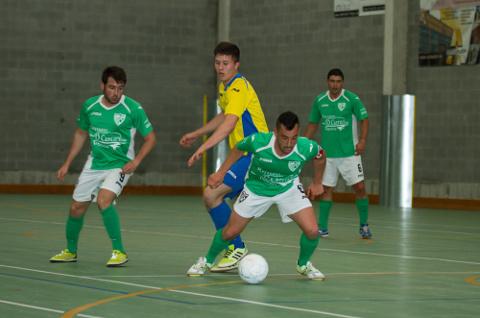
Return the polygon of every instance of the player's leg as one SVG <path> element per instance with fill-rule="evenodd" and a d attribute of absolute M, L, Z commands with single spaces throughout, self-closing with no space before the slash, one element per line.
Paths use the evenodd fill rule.
<path fill-rule="evenodd" d="M 335 158 L 327 158 L 327 160 L 322 183 L 324 187 L 324 192 L 321 196 L 319 204 L 318 222 L 320 237 L 328 237 L 329 233 L 328 228 L 328 224 L 330 213 L 333 203 L 333 190 L 337 183 L 338 179 L 339 172 L 337 166 L 339 159 Z"/>
<path fill-rule="evenodd" d="M 84 216 L 92 199 L 92 195 L 98 187 L 99 184 L 103 178 L 103 174 L 90 169 L 89 169 L 91 161 L 89 157 L 79 177 L 73 193 L 73 197 L 66 223 L 66 232 L 67 248 L 50 258 L 50 262 L 75 262 L 77 259 L 77 250 L 79 237 L 84 221 Z"/>
<path fill-rule="evenodd" d="M 223 229 L 219 229 L 216 234 L 207 254 L 206 258 L 208 262 L 213 264 L 216 258 L 220 252 L 228 246 L 230 241 L 242 233 L 245 228 L 252 218 L 246 218 L 241 216 L 234 211 L 230 215 L 229 221 Z"/>
<path fill-rule="evenodd" d="M 213 264 L 219 253 L 228 246 L 232 238 L 237 237 L 254 217 L 258 217 L 265 213 L 272 204 L 269 198 L 257 196 L 245 188 L 237 199 L 234 205 L 234 211 L 232 212 L 228 222 L 223 229 L 218 229 L 213 239 L 207 254 L 205 257 L 200 257 L 195 264 L 193 264 L 187 272 L 187 276 L 201 276 L 210 270 L 213 271 Z M 237 263 L 243 257 L 243 256 L 236 259 Z"/>
<path fill-rule="evenodd" d="M 66 224 L 65 230 L 67 243 L 67 248 L 63 250 L 59 253 L 50 258 L 50 262 L 77 262 L 77 252 L 79 236 L 84 222 L 84 216 L 89 206 L 90 201 L 84 202 L 78 202 L 73 200 L 70 207 L 70 211 L 67 219 Z"/>
<path fill-rule="evenodd" d="M 204 200 L 211 217 L 217 229 L 225 227 L 231 214 L 231 207 L 226 203 L 225 198 L 233 199 L 242 191 L 244 184 L 245 176 L 251 161 L 251 156 L 244 156 L 237 161 L 230 169 L 226 175 L 223 184 L 216 189 L 206 188 L 204 192 Z M 230 270 L 238 267 L 238 260 L 244 257 L 248 251 L 241 237 L 238 236 L 233 238 L 224 256 L 211 270 L 215 272 L 221 272 Z"/>
<path fill-rule="evenodd" d="M 361 156 L 354 156 L 346 158 L 342 165 L 341 170 L 342 175 L 345 180 L 347 185 L 351 186 L 355 193 L 355 202 L 359 217 L 359 233 L 363 239 L 369 239 L 372 235 L 368 225 L 368 215 L 369 203 L 368 198 L 365 187 L 364 178 L 364 173 L 362 164 L 361 160 Z"/>
<path fill-rule="evenodd" d="M 122 240 L 120 218 L 113 201 L 119 196 L 124 187 L 127 183 L 130 176 L 131 175 L 122 173 L 120 169 L 111 169 L 108 173 L 100 188 L 97 199 L 98 208 L 99 208 L 105 228 L 111 240 L 113 252 L 111 257 L 107 264 L 110 267 L 123 265 L 128 261 L 128 257 L 125 251 Z"/>
<path fill-rule="evenodd" d="M 301 185 L 296 184 L 293 188 L 275 198 L 277 204 L 282 218 L 283 222 L 288 222 L 288 218 L 296 222 L 302 231 L 300 239 L 300 251 L 297 263 L 297 271 L 301 274 L 306 276 L 311 279 L 324 279 L 325 277 L 319 270 L 314 267 L 310 260 L 319 242 L 319 236 L 318 227 L 313 207 L 305 194 Z"/>

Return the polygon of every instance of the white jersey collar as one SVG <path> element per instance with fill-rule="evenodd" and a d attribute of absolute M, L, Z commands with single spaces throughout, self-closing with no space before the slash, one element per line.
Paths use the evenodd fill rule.
<path fill-rule="evenodd" d="M 102 103 L 102 102 L 104 95 L 101 95 L 98 101 L 101 106 L 102 107 L 106 110 L 112 110 L 114 109 L 121 104 L 123 104 L 125 97 L 123 94 L 118 103 L 112 106 L 108 107 Z"/>

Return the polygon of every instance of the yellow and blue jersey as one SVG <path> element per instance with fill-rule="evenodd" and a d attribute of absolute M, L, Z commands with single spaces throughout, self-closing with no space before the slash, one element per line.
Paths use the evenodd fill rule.
<path fill-rule="evenodd" d="M 238 72 L 225 86 L 222 81 L 218 87 L 219 105 L 225 115 L 232 114 L 239 118 L 234 129 L 229 136 L 229 145 L 231 149 L 242 139 L 254 133 L 261 132 L 268 132 L 268 127 L 257 95 L 252 85 Z"/>

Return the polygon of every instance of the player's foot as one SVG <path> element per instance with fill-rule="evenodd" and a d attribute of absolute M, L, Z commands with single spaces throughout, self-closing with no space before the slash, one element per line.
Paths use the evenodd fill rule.
<path fill-rule="evenodd" d="M 230 245 L 224 255 L 222 259 L 216 264 L 211 269 L 212 272 L 224 272 L 229 271 L 238 267 L 239 262 L 246 254 L 247 256 L 248 251 L 246 247 L 242 248 L 235 248 L 234 245 Z"/>
<path fill-rule="evenodd" d="M 328 229 L 319 229 L 319 236 L 323 238 L 325 238 L 329 236 L 329 232 Z"/>
<path fill-rule="evenodd" d="M 77 253 L 71 253 L 68 249 L 64 249 L 59 253 L 50 258 L 50 262 L 54 263 L 61 262 L 76 262 L 77 260 Z"/>
<path fill-rule="evenodd" d="M 360 227 L 359 233 L 360 233 L 362 239 L 370 239 L 372 236 L 372 234 L 369 228 L 368 224 L 362 224 Z"/>
<path fill-rule="evenodd" d="M 307 277 L 312 280 L 323 280 L 325 279 L 325 275 L 318 270 L 318 269 L 314 267 L 312 263 L 310 261 L 305 265 L 301 266 L 297 264 L 297 272 Z"/>
<path fill-rule="evenodd" d="M 204 257 L 200 257 L 195 264 L 192 265 L 187 272 L 187 276 L 191 277 L 202 276 L 204 275 L 212 268 L 213 264 L 207 263 L 206 258 Z"/>
<path fill-rule="evenodd" d="M 115 267 L 120 266 L 128 262 L 128 258 L 127 254 L 119 250 L 114 250 L 113 249 L 111 258 L 109 260 L 106 265 L 108 267 Z"/>

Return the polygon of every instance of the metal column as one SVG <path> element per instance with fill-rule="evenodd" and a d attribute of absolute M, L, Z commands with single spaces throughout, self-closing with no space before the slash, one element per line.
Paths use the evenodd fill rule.
<path fill-rule="evenodd" d="M 411 95 L 391 95 L 389 96 L 384 96 L 382 108 L 382 143 L 380 181 L 380 204 L 386 206 L 390 207 L 411 208 L 413 199 L 414 171 L 414 145 L 415 123 L 415 96 Z"/>

